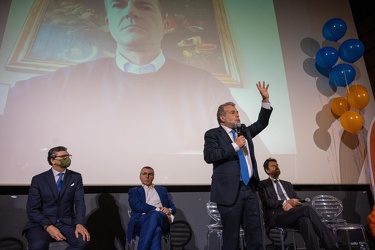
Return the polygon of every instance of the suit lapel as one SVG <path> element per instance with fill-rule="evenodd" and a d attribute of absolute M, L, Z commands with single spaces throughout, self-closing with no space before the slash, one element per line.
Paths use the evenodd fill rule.
<path fill-rule="evenodd" d="M 268 180 L 267 180 L 269 184 L 268 187 L 270 193 L 274 196 L 276 200 L 278 199 L 277 194 L 274 187 L 274 186 L 272 181 L 269 177 Z"/>
<path fill-rule="evenodd" d="M 138 188 L 139 196 L 141 197 L 141 201 L 145 203 L 146 201 L 146 194 L 144 189 L 142 186 Z"/>
<path fill-rule="evenodd" d="M 156 190 L 159 196 L 160 200 L 162 204 L 162 206 L 166 206 L 167 205 L 167 201 L 165 199 L 164 192 L 162 192 L 161 188 L 160 190 L 158 186 L 155 186 L 155 190 Z"/>
<path fill-rule="evenodd" d="M 286 193 L 289 198 L 293 198 L 293 195 L 290 193 L 291 191 L 290 187 L 288 183 L 282 180 L 280 180 L 280 182 L 282 185 Z"/>
<path fill-rule="evenodd" d="M 66 170 L 64 175 L 61 189 L 59 194 L 59 198 L 63 196 L 62 195 L 65 191 L 70 182 L 71 174 L 70 176 L 69 170 Z"/>
<path fill-rule="evenodd" d="M 226 131 L 221 125 L 218 129 L 218 131 L 220 136 L 225 142 L 230 144 L 231 142 L 232 144 L 232 140 Z"/>
<path fill-rule="evenodd" d="M 44 176 L 46 180 L 46 184 L 47 183 L 49 188 L 51 189 L 53 193 L 57 200 L 58 196 L 57 187 L 57 185 L 55 181 L 55 177 L 51 168 L 49 171 L 45 172 L 45 176 Z"/>

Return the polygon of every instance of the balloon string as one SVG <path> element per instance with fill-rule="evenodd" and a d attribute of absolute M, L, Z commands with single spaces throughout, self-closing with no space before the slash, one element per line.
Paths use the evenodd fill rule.
<path fill-rule="evenodd" d="M 347 91 L 348 91 L 348 87 L 349 85 L 347 79 L 346 72 L 344 68 L 344 66 L 342 63 L 342 67 L 344 75 L 346 86 Z"/>
<path fill-rule="evenodd" d="M 358 169 L 359 175 L 365 162 L 365 157 L 366 155 L 365 150 L 365 146 L 362 144 L 364 143 L 360 135 L 361 134 L 355 134 L 353 137 L 354 142 L 356 151 L 355 154 L 359 157 L 355 158 L 356 162 L 356 165 Z"/>

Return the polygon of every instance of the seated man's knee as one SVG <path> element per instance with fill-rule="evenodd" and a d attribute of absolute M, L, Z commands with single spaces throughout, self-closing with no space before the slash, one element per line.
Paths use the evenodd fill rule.
<path fill-rule="evenodd" d="M 305 228 L 309 228 L 313 225 L 312 224 L 311 220 L 307 217 L 300 217 L 298 220 L 299 229 Z"/>
<path fill-rule="evenodd" d="M 161 237 L 162 233 L 162 231 L 161 227 L 156 227 L 154 233 L 154 237 Z"/>
<path fill-rule="evenodd" d="M 29 228 L 25 233 L 28 243 L 28 249 L 31 250 L 39 250 L 48 249 L 49 247 L 49 243 L 50 243 L 52 239 L 49 234 L 45 231 L 37 228 Z"/>
<path fill-rule="evenodd" d="M 314 209 L 310 206 L 304 206 L 305 208 L 305 214 L 307 214 L 316 213 Z"/>
<path fill-rule="evenodd" d="M 27 249 L 30 250 L 45 250 L 49 249 L 49 245 L 50 241 L 46 241 L 45 239 L 38 238 L 40 239 L 30 240 L 28 241 L 28 245 Z"/>
<path fill-rule="evenodd" d="M 71 246 L 75 248 L 73 249 L 85 249 L 86 247 L 89 243 L 88 241 L 84 241 L 82 235 L 81 236 L 80 234 L 78 238 L 68 239 L 67 238 L 67 243 Z"/>
<path fill-rule="evenodd" d="M 147 214 L 148 218 L 146 218 L 150 221 L 153 221 L 160 225 L 162 224 L 160 224 L 163 220 L 163 219 L 166 215 L 165 216 L 162 212 L 156 211 L 151 211 Z"/>

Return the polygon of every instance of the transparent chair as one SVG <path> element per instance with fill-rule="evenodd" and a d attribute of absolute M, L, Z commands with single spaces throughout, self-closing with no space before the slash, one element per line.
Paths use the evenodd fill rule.
<path fill-rule="evenodd" d="M 275 248 L 281 248 L 281 250 L 284 250 L 289 248 L 289 246 L 292 246 L 294 250 L 298 249 L 297 248 L 297 247 L 295 237 L 295 233 L 299 233 L 299 230 L 291 228 L 273 227 L 275 228 L 271 228 L 267 234 L 267 237 L 271 240 L 272 244 Z M 289 232 L 292 236 L 292 244 L 286 245 L 286 240 Z M 304 248 L 298 248 L 299 249 L 306 249 Z"/>
<path fill-rule="evenodd" d="M 217 208 L 217 204 L 213 202 L 208 202 L 206 205 L 208 215 L 215 221 L 215 222 L 216 223 L 207 225 L 208 229 L 207 238 L 207 242 L 208 250 L 210 250 L 210 237 L 212 233 L 215 233 L 219 241 L 219 249 L 222 249 L 222 235 L 223 227 L 221 223 L 221 219 L 220 214 Z M 241 250 L 244 250 L 244 238 L 245 234 L 244 230 L 240 227 L 240 246 Z"/>
<path fill-rule="evenodd" d="M 299 230 L 293 228 L 289 228 L 277 227 L 266 229 L 266 225 L 264 219 L 264 210 L 266 209 L 261 199 L 260 198 L 258 191 L 257 193 L 257 197 L 259 204 L 259 206 L 261 222 L 263 229 L 268 239 L 272 242 L 272 246 L 277 249 L 285 250 L 292 246 L 294 250 L 298 249 L 297 248 L 297 247 L 295 237 L 295 233 L 299 233 Z M 292 236 L 292 244 L 286 244 L 286 240 L 289 232 Z M 299 249 L 305 249 L 303 248 L 298 248 Z"/>
<path fill-rule="evenodd" d="M 268 239 L 272 242 L 272 246 L 277 249 L 285 250 L 292 246 L 294 250 L 296 250 L 297 248 L 295 237 L 295 233 L 299 233 L 299 230 L 291 228 L 274 227 L 267 230 L 266 227 L 264 219 L 264 211 L 262 205 L 263 204 L 260 199 L 258 194 L 257 194 L 260 206 L 261 220 L 262 226 L 265 233 Z M 292 244 L 286 244 L 286 240 L 289 232 L 292 236 Z M 302 249 L 303 248 L 298 248 L 298 249 Z"/>
<path fill-rule="evenodd" d="M 318 195 L 313 198 L 312 202 L 312 206 L 321 218 L 322 222 L 323 222 L 328 225 L 330 224 L 345 223 L 347 221 L 339 217 L 343 210 L 343 205 L 341 201 L 337 198 L 333 196 L 327 195 Z"/>
<path fill-rule="evenodd" d="M 162 238 L 162 248 L 165 249 L 169 250 L 171 249 L 171 245 L 170 234 L 168 231 L 167 233 L 163 233 Z M 138 240 L 138 236 L 136 235 L 134 235 L 131 241 L 131 242 L 128 243 L 128 249 L 132 250 L 136 250 L 137 248 Z M 131 217 L 131 209 L 129 205 L 128 210 L 128 215 L 130 219 Z"/>
<path fill-rule="evenodd" d="M 338 235 L 339 231 L 346 231 L 346 237 L 349 249 L 355 245 L 359 245 L 360 249 L 369 249 L 369 247 L 365 231 L 364 226 L 360 224 L 347 223 L 346 219 L 339 218 L 339 217 L 343 210 L 343 205 L 341 200 L 336 197 L 329 195 L 318 195 L 313 198 L 312 202 L 312 206 L 321 217 L 322 221 L 326 224 L 327 227 L 331 228 L 334 233 Z M 350 238 L 349 231 L 351 230 L 360 230 L 362 234 L 363 240 L 362 242 L 352 242 Z"/>

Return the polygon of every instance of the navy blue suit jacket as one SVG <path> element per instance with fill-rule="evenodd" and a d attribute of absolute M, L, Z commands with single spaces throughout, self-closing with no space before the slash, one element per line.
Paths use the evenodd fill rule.
<path fill-rule="evenodd" d="M 155 207 L 146 203 L 146 197 L 145 192 L 143 186 L 129 189 L 128 198 L 129 205 L 131 209 L 131 216 L 130 220 L 128 224 L 127 236 L 129 243 L 133 237 L 134 231 L 135 226 L 136 222 L 141 215 L 150 211 L 155 210 Z M 166 188 L 161 186 L 154 186 L 154 187 L 158 194 L 160 198 L 163 207 L 170 208 L 173 215 L 176 213 L 176 208 L 172 199 Z"/>
<path fill-rule="evenodd" d="M 224 129 L 220 125 L 220 127 L 209 130 L 205 133 L 204 140 L 205 138 L 204 151 L 204 160 L 208 163 L 213 163 L 213 170 L 211 186 L 211 196 L 210 200 L 222 205 L 230 205 L 234 204 L 239 189 L 240 181 L 240 168 L 239 159 L 237 153 L 231 144 L 232 144 L 232 140 Z M 257 185 L 259 182 L 259 178 L 256 159 L 255 160 L 254 145 L 252 139 L 268 126 L 270 116 L 272 112 L 272 109 L 261 108 L 258 118 L 259 119 L 244 130 L 244 136 L 247 140 L 249 147 L 250 156 L 253 168 L 253 177 Z"/>
<path fill-rule="evenodd" d="M 30 228 L 39 228 L 43 229 L 44 226 L 50 224 L 55 224 L 58 218 L 62 223 L 73 226 L 77 224 L 84 224 L 85 220 L 86 208 L 84 200 L 84 192 L 82 178 L 81 174 L 67 169 L 63 179 L 63 182 L 60 194 L 58 194 L 55 178 L 51 169 L 33 177 L 29 191 L 27 203 L 27 214 L 29 219 L 24 228 L 24 232 Z"/>
<path fill-rule="evenodd" d="M 268 178 L 269 179 L 262 180 L 259 185 L 259 192 L 260 198 L 262 202 L 266 227 L 275 227 L 275 216 L 279 213 L 284 211 L 282 207 L 283 200 L 278 200 L 277 194 L 273 185 L 272 179 Z M 290 199 L 300 199 L 294 189 L 292 184 L 287 181 L 279 180 L 287 194 Z"/>

